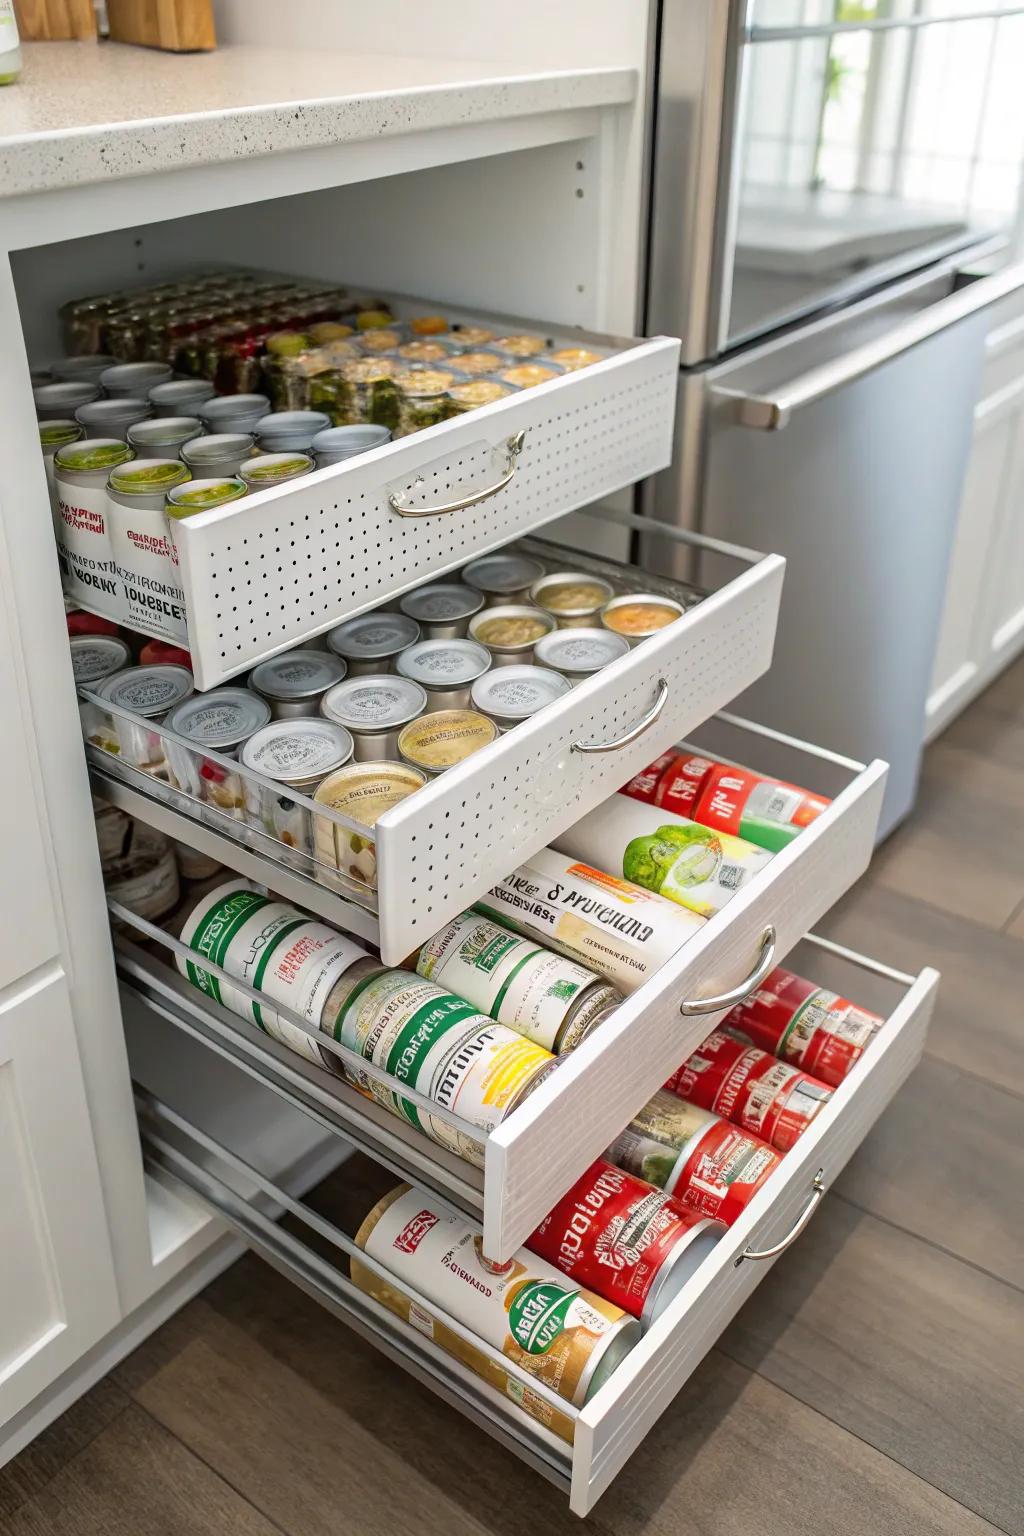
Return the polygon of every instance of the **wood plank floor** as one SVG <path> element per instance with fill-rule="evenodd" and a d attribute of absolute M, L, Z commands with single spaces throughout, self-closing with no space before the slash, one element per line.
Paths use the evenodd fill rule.
<path fill-rule="evenodd" d="M 878 1536 L 1024 1536 L 1024 713 L 1024 663 L 1019 663 L 928 751 L 915 816 L 882 848 L 869 874 L 821 926 L 833 938 L 906 970 L 932 963 L 945 972 L 926 1060 L 861 1149 L 800 1242 L 776 1265 L 588 1521 L 599 1536 Z M 0 1531 L 6 1536 L 221 1536 L 339 1536 L 418 1528 L 454 1536 L 521 1536 L 581 1530 L 559 1494 L 250 1256 L 222 1276 L 0 1474 Z M 361 1161 L 317 1191 L 319 1207 L 337 1216 L 364 1207 L 379 1172 Z"/>

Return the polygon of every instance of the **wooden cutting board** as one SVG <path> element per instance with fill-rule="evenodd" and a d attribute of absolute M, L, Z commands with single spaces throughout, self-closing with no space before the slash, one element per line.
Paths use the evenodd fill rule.
<path fill-rule="evenodd" d="M 175 51 L 211 50 L 217 46 L 211 0 L 107 0 L 110 38 L 116 41 Z"/>
<path fill-rule="evenodd" d="M 20 38 L 25 41 L 96 39 L 97 34 L 96 17 L 92 0 L 15 0 L 15 9 Z"/>

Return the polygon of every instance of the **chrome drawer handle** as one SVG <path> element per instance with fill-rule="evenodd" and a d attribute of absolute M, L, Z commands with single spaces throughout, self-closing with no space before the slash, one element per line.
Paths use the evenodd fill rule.
<path fill-rule="evenodd" d="M 786 1250 L 803 1232 L 826 1192 L 824 1182 L 824 1168 L 819 1168 L 814 1176 L 811 1193 L 808 1200 L 793 1226 L 784 1238 L 770 1248 L 759 1250 L 747 1248 L 734 1260 L 734 1267 L 738 1267 L 744 1260 L 757 1261 L 765 1261 L 773 1259 Z"/>
<path fill-rule="evenodd" d="M 621 736 L 610 741 L 599 743 L 588 743 L 576 741 L 571 744 L 571 751 L 581 753 L 604 753 L 614 751 L 631 744 L 647 731 L 659 718 L 668 702 L 669 688 L 666 680 L 662 677 L 658 682 L 658 692 L 652 708 L 641 720 Z"/>
<path fill-rule="evenodd" d="M 774 925 L 768 923 L 762 935 L 758 961 L 749 976 L 736 987 L 716 996 L 685 1001 L 680 1006 L 681 1015 L 688 1016 L 706 1014 L 733 1007 L 741 1002 L 758 988 L 773 967 L 777 935 Z"/>
<path fill-rule="evenodd" d="M 511 483 L 517 471 L 519 457 L 524 446 L 525 432 L 525 428 L 507 439 L 505 445 L 505 465 L 503 475 L 493 484 L 451 502 L 427 507 L 411 507 L 403 505 L 399 495 L 393 492 L 388 495 L 389 504 L 393 511 L 404 517 L 425 517 L 446 515 L 478 504 L 496 495 Z"/>

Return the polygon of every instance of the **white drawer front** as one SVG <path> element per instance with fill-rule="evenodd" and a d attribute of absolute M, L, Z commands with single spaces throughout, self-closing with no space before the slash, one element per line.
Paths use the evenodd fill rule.
<path fill-rule="evenodd" d="M 659 338 L 636 344 L 597 364 L 384 446 L 373 453 L 217 510 L 192 516 L 173 527 L 188 615 L 188 642 L 198 687 L 205 690 L 266 658 L 580 507 L 666 467 L 671 459 L 680 343 Z M 390 494 L 417 508 L 452 502 L 496 484 L 508 469 L 507 444 L 519 431 L 526 434 L 507 487 L 459 511 L 433 516 L 402 516 L 389 503 Z"/>

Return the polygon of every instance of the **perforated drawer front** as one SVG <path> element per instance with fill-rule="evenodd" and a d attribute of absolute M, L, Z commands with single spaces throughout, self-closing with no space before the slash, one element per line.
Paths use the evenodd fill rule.
<path fill-rule="evenodd" d="M 198 687 L 205 689 L 410 588 L 667 466 L 671 459 L 679 342 L 658 339 L 640 344 L 600 363 L 388 445 L 381 450 L 212 512 L 191 516 L 174 527 L 188 614 L 189 643 Z M 403 516 L 390 505 L 389 494 L 414 507 L 435 507 L 496 484 L 508 462 L 507 443 L 520 430 L 526 434 L 508 487 L 464 510 L 428 517 Z"/>

